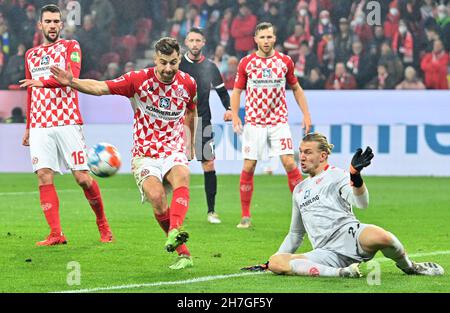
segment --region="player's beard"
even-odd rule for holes
[[[54,38],[51,37],[50,32],[44,33],[46,32],[43,32],[44,36],[48,43],[53,43],[57,41],[59,39],[60,35],[60,30],[57,30],[55,35]]]
[[[160,76],[161,74],[161,80],[162,78],[163,82],[171,82],[173,79],[176,73],[176,71],[171,71],[169,72],[165,71],[161,71]]]
[[[191,50],[189,50],[190,54],[194,56],[195,59],[196,57],[196,59],[201,55],[202,51],[202,49],[198,49],[197,51]]]

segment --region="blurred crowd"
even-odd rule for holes
[[[79,40],[82,49],[83,57],[81,78],[112,79],[128,71],[152,65],[152,44],[162,36],[172,36],[182,41],[190,27],[199,27],[204,30],[207,41],[204,54],[217,64],[223,76],[227,88],[232,89],[239,59],[255,49],[253,37],[256,24],[264,21],[273,23],[277,31],[277,50],[290,55],[295,63],[295,73],[304,89],[449,89],[450,1],[416,0],[378,0],[375,8],[368,4],[375,1],[319,0],[142,0],[79,0],[80,14],[73,14],[73,1],[15,0],[0,0],[0,89],[18,89],[17,81],[24,77],[24,55],[27,49],[42,43],[43,39],[37,28],[39,8],[46,4],[53,3],[64,9],[65,26],[62,38]]]

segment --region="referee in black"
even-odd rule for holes
[[[188,50],[182,58],[180,66],[180,70],[189,74],[194,78],[197,84],[197,107],[199,119],[198,125],[196,130],[195,151],[196,159],[201,161],[204,174],[204,181],[208,210],[207,221],[213,224],[217,224],[222,223],[215,211],[215,199],[217,191],[217,178],[214,165],[214,144],[213,137],[214,135],[211,123],[211,112],[209,102],[209,98],[211,86],[215,88],[218,95],[226,111],[224,115],[224,121],[231,121],[232,117],[229,94],[225,88],[224,83],[218,68],[214,63],[202,55],[202,49],[206,42],[205,37],[201,29],[197,28],[191,28],[185,40],[185,44]]]

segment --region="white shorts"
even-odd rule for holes
[[[143,190],[143,184],[146,179],[150,176],[154,176],[158,178],[164,184],[164,177],[174,166],[181,165],[189,168],[189,163],[187,157],[184,153],[175,153],[165,158],[154,159],[149,157],[134,157],[132,160],[132,171],[137,185],[141,194],[142,203],[147,200],[147,199]]]
[[[31,128],[29,140],[30,144],[30,153],[34,172],[43,168],[49,168],[56,172],[62,173],[60,166],[62,161],[66,168],[72,170],[89,170],[87,165],[86,148],[82,125],[68,125],[66,126],[44,128]]]
[[[346,267],[353,263],[358,262],[356,263],[366,262],[372,259],[376,255],[373,253],[369,253],[363,250],[359,241],[359,237],[362,231],[369,225],[360,223],[350,223],[341,228],[322,248],[318,248],[303,254],[306,257],[313,262],[337,268]]]
[[[288,124],[281,124],[274,126],[255,126],[248,123],[244,125],[242,144],[242,153],[244,159],[255,160],[265,160],[269,157],[294,154],[291,131]]]

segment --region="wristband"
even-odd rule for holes
[[[357,188],[361,187],[363,184],[363,180],[360,174],[361,173],[356,173],[358,174],[350,174],[350,176],[351,186]]]

